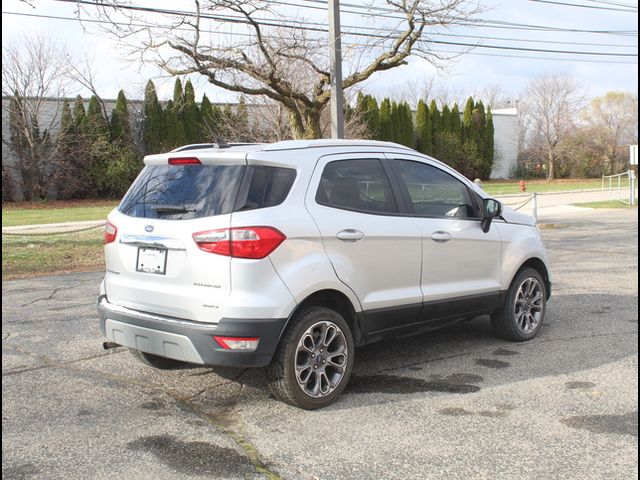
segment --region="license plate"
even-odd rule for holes
[[[151,248],[145,247],[138,247],[137,266],[136,270],[140,272],[150,273],[164,275],[166,271],[167,251],[166,249]]]

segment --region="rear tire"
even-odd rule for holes
[[[134,349],[129,349],[131,353],[137,360],[146,365],[158,369],[165,370],[169,370],[179,368],[186,365],[186,362],[159,356]]]
[[[350,327],[341,315],[331,309],[313,306],[298,312],[292,319],[280,342],[273,360],[267,369],[270,390],[279,400],[302,409],[317,409],[331,404],[344,390],[349,380],[354,360],[354,344]]]
[[[491,316],[492,327],[496,335],[507,340],[520,342],[533,339],[541,329],[546,313],[546,301],[547,295],[544,280],[537,270],[527,267],[519,271],[509,288],[502,311]]]

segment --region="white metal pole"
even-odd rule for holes
[[[533,213],[533,217],[536,225],[538,222],[538,217],[537,208],[538,210],[537,201],[537,193],[533,191],[532,195]]]
[[[332,138],[340,139],[344,137],[343,93],[342,88],[341,34],[340,21],[340,11],[339,0],[328,0],[329,30],[330,64],[330,77],[331,99],[330,105],[331,117],[331,126]]]

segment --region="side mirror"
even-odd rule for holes
[[[487,233],[489,231],[491,224],[493,218],[501,215],[502,211],[502,204],[498,201],[494,199],[483,199],[483,217],[481,223],[481,227],[483,232]]]

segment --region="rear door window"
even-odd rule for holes
[[[232,213],[240,184],[246,167],[242,165],[154,165],[145,167],[133,184],[119,205],[119,211],[132,217],[174,219],[191,219]]]
[[[316,202],[322,205],[343,209],[367,213],[398,213],[398,207],[387,176],[380,161],[376,159],[361,159],[357,160],[343,160],[330,162],[324,168],[316,196]]]

